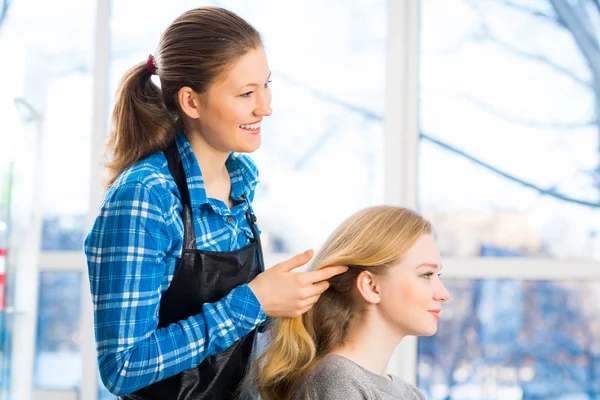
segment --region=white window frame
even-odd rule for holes
[[[419,142],[418,121],[419,10],[421,0],[387,0],[387,39],[385,99],[386,103],[384,130],[385,184],[384,199],[386,203],[413,208],[417,206],[417,173]],[[492,278],[565,281],[572,280],[600,281],[600,262],[591,261],[575,262],[528,258],[445,258],[444,280]],[[97,151],[104,146],[108,125],[110,54],[110,0],[97,0],[96,30],[94,59],[93,124],[90,154],[91,180],[86,230],[90,228],[102,198],[101,186],[102,182],[101,154]],[[33,389],[34,399],[66,398],[78,398],[86,400],[96,400],[98,393],[98,375],[93,327],[93,315],[85,257],[81,252],[39,252],[39,271],[72,271],[82,273],[81,299],[82,303],[81,328],[81,349],[83,362],[82,379],[79,394],[72,391],[52,391]],[[417,362],[417,338],[406,338],[394,354],[388,369],[413,384],[416,380]],[[29,346],[29,350],[19,351],[22,362],[32,366],[35,354],[34,346]],[[267,266],[272,265],[290,257],[280,254],[266,254]],[[37,319],[37,302],[33,301],[33,314]],[[33,371],[26,382],[32,383]],[[32,328],[35,333],[35,323]]]
[[[419,12],[421,0],[388,0],[387,51],[386,92],[385,149],[385,202],[392,204],[413,208],[417,207],[417,167],[419,151],[418,110],[418,81],[420,16]],[[542,258],[505,258],[483,257],[481,258],[444,258],[444,280],[469,279],[487,279],[491,278],[506,279],[563,281],[581,280],[586,281],[600,281],[600,261],[566,261]],[[410,337],[404,339],[392,358],[388,369],[411,383],[415,384],[417,375],[417,338]]]
[[[21,392],[19,400],[30,398],[30,393],[35,400],[72,399],[97,400],[98,394],[98,371],[94,333],[93,306],[91,300],[86,258],[82,251],[39,251],[38,266],[36,276],[43,272],[76,272],[81,274],[80,348],[82,360],[82,372],[79,390],[55,390],[33,387],[34,364],[36,351],[35,346],[36,323],[38,314],[37,302],[39,287],[38,279],[35,279],[35,286],[30,282],[35,298],[26,314],[33,316],[33,321],[28,324],[28,342],[26,346],[19,345],[14,354],[19,354],[19,358],[32,367],[30,375],[23,374],[17,378],[22,386],[30,388],[29,393]],[[109,86],[110,60],[110,0],[96,0],[96,27],[94,41],[92,119],[92,129],[90,150],[90,171],[89,204],[85,228],[86,233],[91,227],[102,198],[102,155],[98,150],[104,147],[108,130]]]

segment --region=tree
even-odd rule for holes
[[[421,379],[427,388],[434,382],[444,382],[451,390],[471,384],[482,388],[491,382],[521,389],[523,399],[556,399],[568,393],[584,393],[591,399],[597,398],[600,392],[598,370],[600,364],[599,341],[600,333],[595,325],[600,315],[587,312],[581,307],[595,287],[551,282],[493,281],[452,282],[451,292],[457,293],[451,306],[453,318],[441,324],[437,336],[419,340],[421,366],[429,375]],[[501,119],[536,129],[548,127],[560,129],[565,136],[572,135],[572,130],[584,126],[593,126],[597,128],[599,140],[597,149],[592,149],[599,156],[597,167],[589,171],[581,171],[590,177],[589,184],[600,194],[600,93],[596,88],[597,75],[593,68],[600,60],[596,55],[598,44],[593,28],[600,20],[598,1],[563,1],[533,2],[539,9],[516,2],[492,0],[484,1],[474,0],[469,3],[478,11],[481,18],[480,30],[467,39],[496,44],[512,56],[529,60],[569,79],[592,93],[595,103],[594,114],[589,120],[564,122],[531,120],[506,113],[480,99],[462,96],[477,106]],[[484,20],[491,2],[518,11],[573,36],[573,42],[582,54],[590,71],[590,79],[559,64],[541,51],[527,50],[494,36]],[[506,179],[558,201],[596,210],[600,209],[600,196],[592,197],[561,191],[557,184],[546,187],[507,172],[501,165],[495,165],[460,148],[449,141],[440,139],[432,132],[421,131],[421,139]],[[336,96],[310,86],[278,71],[275,75],[309,92],[318,100],[344,108],[350,113],[360,115],[366,120],[381,123],[384,116],[372,110],[355,105]],[[311,152],[304,154],[296,165],[302,169],[305,159],[313,156],[337,130],[327,130],[310,146]],[[483,319],[491,306],[494,310],[495,324]],[[590,47],[580,32],[583,28],[594,38]],[[494,299],[485,296],[489,291],[499,295]],[[445,399],[465,397],[453,397],[450,391]],[[488,395],[493,396],[495,391],[490,387]]]
[[[0,3],[0,28],[5,19],[6,18],[10,3],[10,0],[1,0]]]
[[[593,285],[549,282],[529,282],[506,280],[461,281],[449,283],[449,290],[457,295],[444,311],[452,313],[453,319],[441,321],[436,336],[419,339],[420,369],[429,371],[422,376],[419,383],[423,388],[431,388],[435,384],[444,384],[449,389],[444,397],[431,397],[436,399],[477,398],[503,398],[501,390],[508,388],[521,388],[521,399],[558,399],[562,396],[581,394],[585,393],[589,399],[596,399],[600,393],[600,380],[598,368],[600,364],[600,333],[591,321],[598,320],[600,314],[582,306],[583,301],[596,289]]]
[[[507,0],[496,0],[476,1],[468,0],[472,7],[480,13],[481,19],[480,30],[473,35],[473,39],[495,44],[514,56],[526,59],[539,64],[557,74],[570,79],[574,84],[584,88],[592,93],[594,101],[593,114],[588,120],[557,123],[553,122],[542,122],[516,118],[512,116],[500,113],[492,106],[475,99],[471,99],[481,107],[505,119],[510,120],[533,127],[543,125],[553,127],[569,129],[589,125],[596,127],[598,138],[597,150],[598,159],[596,168],[588,172],[592,179],[592,185],[598,189],[598,197],[596,203],[600,204],[600,38],[598,34],[600,26],[600,3],[596,0],[550,0],[542,2],[523,2]],[[559,31],[563,32],[571,38],[588,70],[587,77],[567,66],[562,65],[543,51],[538,49],[524,49],[497,36],[490,29],[485,19],[486,9],[491,4],[515,10],[531,18],[533,23],[537,21],[549,25]]]

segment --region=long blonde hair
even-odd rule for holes
[[[359,211],[348,218],[330,235],[313,263],[314,270],[336,265],[347,265],[351,267],[347,272],[336,276],[329,280],[331,286],[321,296],[312,309],[300,317],[294,318],[282,318],[273,322],[269,329],[271,344],[258,359],[247,377],[254,381],[262,398],[266,400],[290,399],[301,380],[320,359],[333,351],[344,342],[354,311],[354,303],[352,297],[352,289],[359,274],[366,270],[376,275],[384,274],[389,266],[397,262],[422,234],[430,234],[432,230],[429,222],[412,210],[391,206],[376,206]]]

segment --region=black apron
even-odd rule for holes
[[[171,172],[179,190],[183,207],[182,215],[184,228],[184,241],[181,260],[175,270],[173,278],[168,288],[162,296],[160,303],[158,329],[201,313],[203,304],[216,302],[224,297],[235,288],[250,281],[264,270],[264,265],[260,238],[255,225],[256,219],[249,206],[246,215],[254,237],[250,244],[236,251],[224,252],[217,252],[198,250],[196,246],[196,238],[189,192],[177,145],[174,141],[164,152]],[[232,399],[245,375],[249,362],[256,333],[256,329],[237,341],[225,351],[206,358],[200,365],[122,397],[123,400],[163,400]]]

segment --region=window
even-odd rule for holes
[[[555,399],[595,399],[600,393],[598,371],[600,367],[600,309],[597,305],[600,300],[600,282],[562,281],[483,280],[453,280],[446,286],[455,296],[444,309],[438,333],[432,337],[419,339],[418,384],[425,389],[429,399],[523,399],[532,398]]]
[[[597,370],[600,365],[600,309],[597,298],[600,287],[600,157],[596,108],[597,94],[590,83],[592,59],[577,35],[595,24],[600,10],[573,2],[555,10],[554,2],[454,1],[422,0],[420,24],[418,209],[432,221],[443,256],[452,267],[445,282],[454,296],[446,306],[436,336],[418,339],[417,383],[430,399],[596,399],[600,392]],[[575,26],[565,13],[577,19]],[[509,279],[496,279],[510,274]]]
[[[479,2],[424,0],[422,4],[420,91],[419,208],[435,223],[444,255],[457,257],[502,256],[530,256],[566,259],[600,259],[600,156],[594,103],[600,99],[589,84],[591,73],[585,53],[579,48],[572,31],[557,22],[558,15],[548,2],[536,2],[538,8],[493,0]],[[597,10],[591,9],[589,18],[600,16]],[[589,17],[581,9],[583,25]],[[577,6],[568,6],[578,12]]]
[[[71,389],[76,388],[80,385],[82,365],[80,346],[79,330],[81,310],[81,272],[40,272],[39,292],[37,348],[35,359],[34,383],[37,388],[52,389]]]
[[[84,223],[89,208],[90,156],[89,152],[92,127],[92,67],[96,2],[83,2],[60,0],[51,4],[43,1],[30,0],[18,2],[4,2],[8,8],[0,30],[0,49],[5,56],[0,64],[0,73],[4,78],[0,95],[0,107],[3,118],[0,124],[0,157],[3,170],[7,160],[13,163],[12,187],[8,229],[11,233],[9,245],[9,318],[15,322],[11,325],[0,326],[0,334],[7,340],[2,344],[8,357],[2,362],[10,374],[0,385],[4,390],[9,384],[10,397],[27,398],[32,387],[55,390],[80,388],[82,363],[77,336],[81,311],[80,303],[81,269],[86,266],[81,261]],[[56,263],[49,251],[60,251],[61,262]],[[75,272],[51,272],[56,268]],[[7,182],[2,175],[0,186],[4,187]],[[39,330],[35,332],[37,318]]]
[[[250,21],[263,35],[272,71],[273,115],[263,122],[263,146],[252,157],[257,162],[261,175],[254,206],[263,235],[263,244],[266,253],[294,253],[319,246],[333,229],[351,213],[360,208],[383,201],[383,110],[384,106],[386,13],[384,1],[353,0],[349,2],[295,1],[284,3],[266,0],[249,2],[239,1],[218,2]],[[146,2],[113,2],[112,27],[113,55],[111,77],[112,93],[123,73],[153,52],[160,34],[175,17],[190,8],[210,3],[180,2],[175,6],[165,3],[153,3],[153,13],[139,13],[134,10],[148,7]]]
[[[0,44],[7,52],[11,60],[4,75],[13,78],[5,81],[9,90],[2,92],[2,107],[9,116],[17,115],[2,134],[13,135],[25,124],[35,131],[31,141],[25,144],[31,152],[39,142],[43,143],[42,197],[43,225],[42,250],[81,250],[83,241],[83,220],[87,212],[89,197],[89,151],[92,123],[92,60],[95,2],[79,2],[71,0],[63,0],[51,4],[32,0],[24,2],[12,2],[3,25]]]

